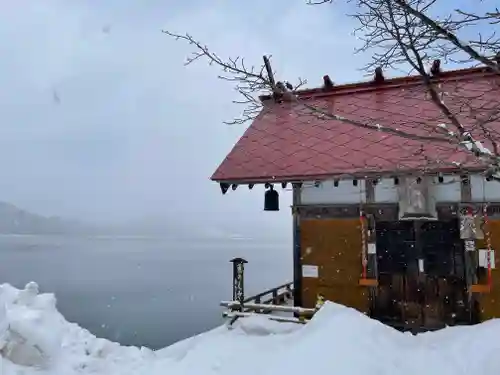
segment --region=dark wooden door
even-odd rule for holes
[[[423,309],[423,324],[427,329],[439,328],[446,325],[469,324],[471,319],[467,293],[467,287],[465,273],[465,264],[463,243],[460,238],[459,227],[457,220],[421,223],[420,236],[422,257],[424,262],[424,269],[421,273],[421,283],[425,299]]]
[[[398,329],[416,331],[437,329],[447,325],[466,324],[471,320],[467,304],[463,247],[459,235],[458,222],[454,220],[447,222],[406,221],[398,222],[380,222],[376,223],[377,253],[377,267],[379,282],[379,287],[376,294],[371,313],[373,317]]]
[[[419,325],[419,309],[412,309],[412,302],[415,298],[415,284],[417,270],[414,263],[415,255],[415,234],[413,222],[409,221],[399,222],[376,222],[377,264],[379,287],[373,305],[372,316],[387,324],[399,328],[406,329],[409,324]]]

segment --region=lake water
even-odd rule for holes
[[[162,348],[176,341],[213,328],[222,322],[219,301],[231,299],[231,257],[242,256],[249,261],[245,270],[245,286],[247,296],[292,280],[292,245],[286,242],[265,243],[248,240],[223,240],[174,241],[154,238],[86,238],[47,236],[0,236],[0,283],[7,282],[17,287],[23,287],[28,281],[36,281],[42,291],[56,294],[59,309],[69,321],[75,322],[100,337],[107,338],[125,345],[147,346],[153,349]]]

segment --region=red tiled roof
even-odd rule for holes
[[[473,156],[448,143],[410,139],[330,119],[321,119],[302,106],[290,103],[275,103],[270,101],[242,136],[210,179],[221,182],[276,182],[310,180],[349,176],[354,177],[388,174],[402,174],[423,169],[436,171],[457,170],[456,162],[461,163],[461,168],[471,169],[481,166]],[[337,86],[327,92],[321,89],[304,90],[297,94],[302,102],[357,121],[405,131],[420,136],[437,136],[437,124],[446,122],[436,105],[431,101],[420,77],[407,77],[387,80],[383,84],[366,83]],[[471,113],[470,107],[500,108],[500,76],[483,69],[475,68],[441,73],[438,81],[446,94],[445,101],[465,125],[474,124],[475,118],[484,113]],[[486,125],[500,142],[500,120]],[[483,142],[487,137],[477,129],[467,129]]]

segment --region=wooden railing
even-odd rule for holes
[[[232,325],[238,318],[243,317],[252,316],[256,314],[268,314],[269,319],[281,322],[289,322],[305,324],[315,313],[316,309],[305,308],[286,305],[287,300],[293,298],[293,283],[286,283],[239,301],[235,300],[231,301],[221,301],[220,305],[227,308],[228,311],[223,312],[223,316],[230,319],[229,325]],[[273,313],[285,313],[285,315],[277,316]]]
[[[233,282],[232,301],[224,301],[222,305],[231,309],[236,309],[241,313],[252,311],[263,313],[269,313],[272,306],[277,306],[282,305],[292,298],[293,298],[293,283],[289,282],[267,290],[252,296],[246,298],[244,291],[244,272],[245,264],[249,262],[242,258],[235,258],[230,261],[233,265]],[[245,307],[245,305],[256,305],[254,309]],[[261,307],[269,304],[270,309]]]
[[[284,303],[289,299],[293,298],[293,282],[289,282],[278,286],[244,299],[243,303],[267,304],[280,305]]]
[[[272,312],[282,312],[297,315],[299,317],[274,316],[268,315],[268,319],[286,322],[304,323],[307,321],[306,316],[311,317],[314,313],[315,309],[305,309],[284,304],[293,298],[293,283],[289,282],[264,291],[250,297],[245,297],[244,288],[244,272],[245,264],[249,262],[242,258],[235,258],[230,261],[233,265],[232,300],[220,302],[220,305],[229,309],[223,312],[223,316],[229,319],[229,327],[240,317],[251,316],[256,314],[269,314]]]

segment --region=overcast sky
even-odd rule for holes
[[[341,5],[305,6],[305,0],[202,1],[134,0],[17,0],[0,2],[0,199],[39,213],[61,215],[99,221],[131,219],[146,216],[191,217],[212,215],[232,222],[236,217],[270,223],[290,221],[289,198],[283,201],[284,210],[278,214],[262,212],[263,190],[239,189],[222,197],[217,184],[209,181],[209,177],[243,132],[246,126],[229,126],[222,123],[238,114],[241,108],[230,103],[236,97],[231,85],[216,79],[218,71],[202,62],[186,68],[183,63],[191,49],[161,33],[161,28],[181,33],[188,31],[223,56],[244,55],[248,62],[260,63],[262,54],[271,54],[280,78],[292,79],[299,76],[307,78],[312,86],[320,86],[323,74],[329,74],[336,83],[363,79],[359,70],[365,62],[362,56],[352,58],[356,40],[351,34],[354,26]]]

